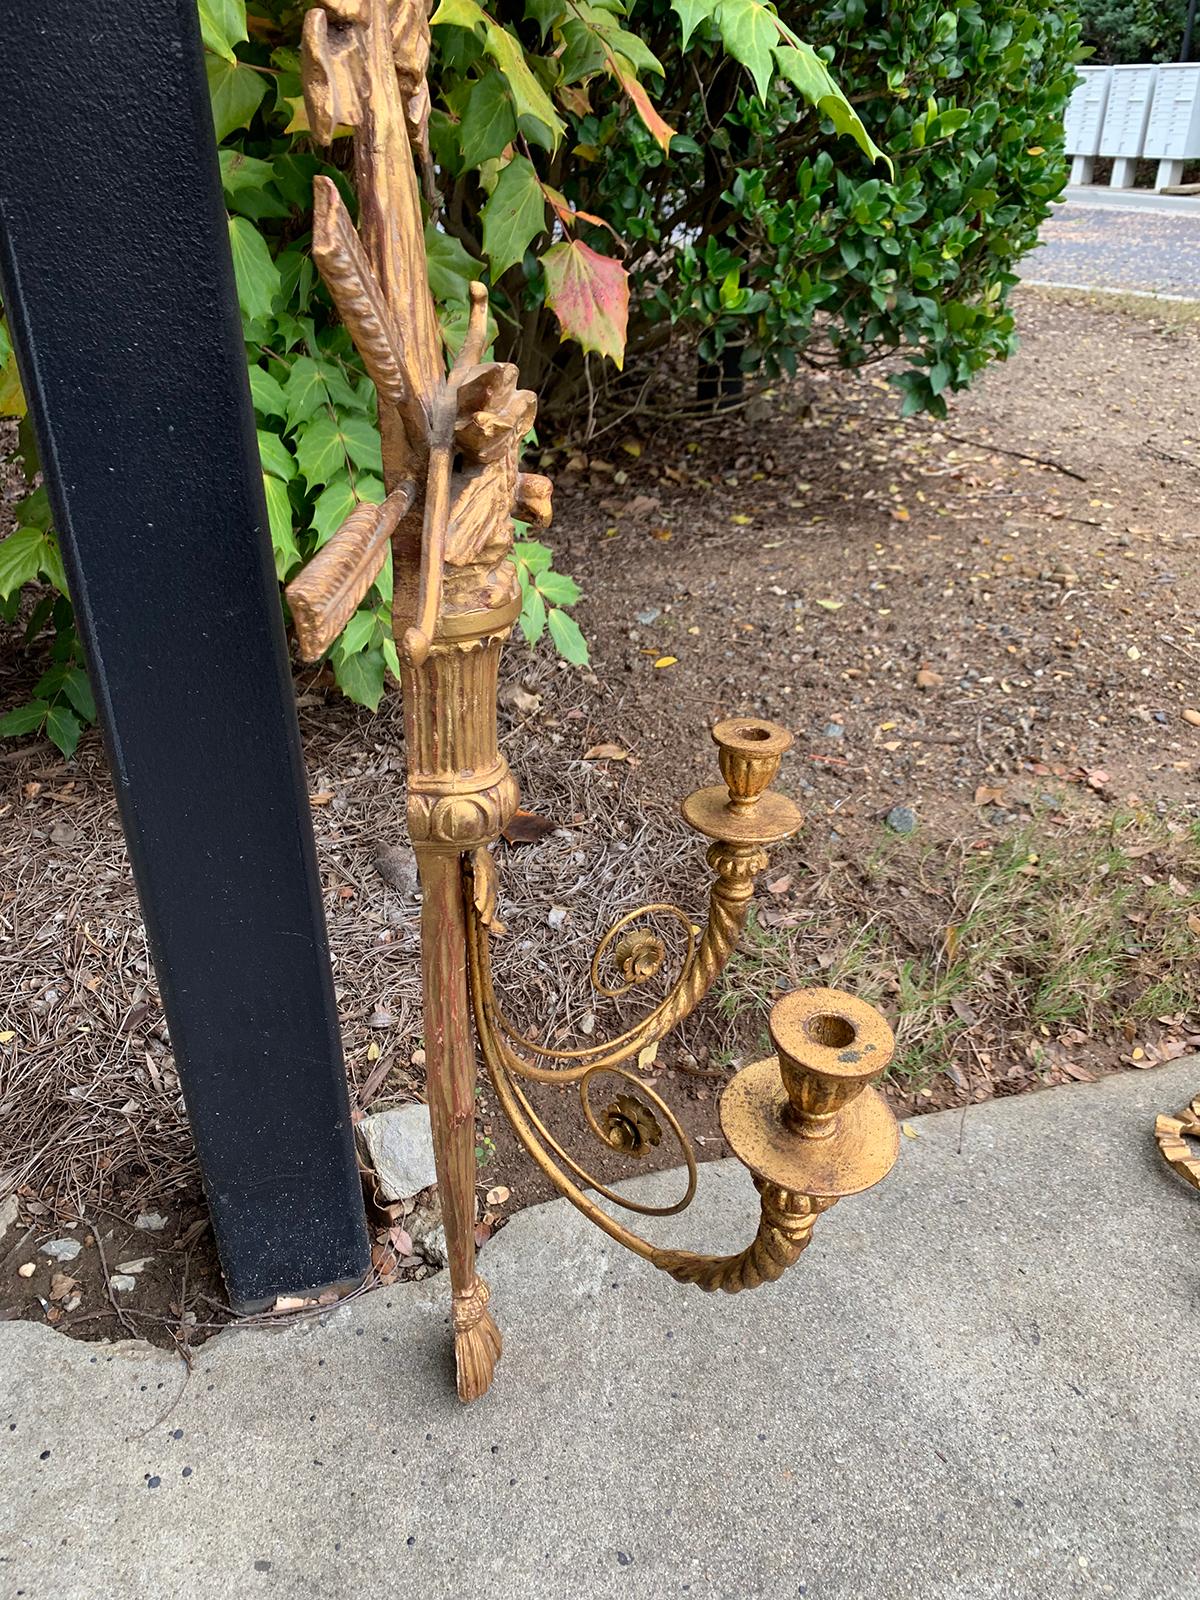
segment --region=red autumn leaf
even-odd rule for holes
[[[667,152],[676,131],[665,122],[651,101],[647,92],[631,71],[627,71],[616,56],[609,56],[609,68],[635,106],[645,126],[663,150]]]
[[[547,837],[555,831],[558,824],[552,820],[524,810],[518,809],[503,831],[503,837],[511,844],[536,843]]]
[[[619,261],[602,255],[576,239],[552,246],[541,258],[546,273],[546,300],[559,319],[563,339],[574,338],[583,348],[611,358],[619,370],[623,365],[627,332],[629,294],[628,273]]]

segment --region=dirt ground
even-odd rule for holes
[[[580,671],[514,642],[508,651],[503,736],[529,808],[558,825],[541,843],[499,846],[507,936],[497,946],[497,977],[516,1019],[558,1044],[578,1025],[594,1039],[632,1016],[625,1003],[600,1005],[586,987],[589,954],[611,920],[642,903],[671,899],[698,918],[707,892],[702,850],[676,817],[678,800],[716,773],[708,727],[722,714],[749,713],[781,721],[797,736],[780,781],[808,816],[801,840],[776,852],[748,938],[713,995],[646,1069],[705,1159],[725,1154],[714,1109],[730,1070],[763,1051],[770,999],[797,983],[840,983],[883,1007],[901,1039],[888,1091],[898,1111],[952,1105],[1155,1062],[1200,1046],[1200,796],[1200,569],[1194,508],[1200,466],[1195,308],[1021,291],[1018,298],[1023,351],[952,403],[949,422],[903,421],[883,373],[808,379],[700,427],[654,418],[545,455],[556,485],[555,565],[579,579],[592,666]],[[69,765],[46,745],[0,752],[0,1150],[20,1216],[0,1251],[0,1315],[44,1317],[85,1338],[130,1330],[187,1348],[227,1317],[156,982],[148,960],[99,739],[92,733]],[[404,842],[400,720],[394,696],[374,718],[338,699],[321,673],[296,680],[350,1077],[357,1113],[422,1095],[414,894],[404,849],[376,864],[381,849]],[[519,1206],[546,1197],[485,1092],[480,1103],[481,1242]],[[0,710],[23,699],[40,667],[14,636],[0,648]],[[551,1091],[537,1100],[565,1144],[586,1159],[576,1098]],[[51,1238],[80,1240],[78,1256],[58,1264],[39,1250]],[[631,1169],[605,1154],[592,1165],[607,1180]],[[133,1290],[111,1287],[132,1260]]]

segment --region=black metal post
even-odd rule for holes
[[[1179,59],[1183,63],[1189,62],[1192,56],[1193,40],[1197,9],[1197,0],[1189,0],[1184,32]]]
[[[92,677],[130,853],[231,1297],[241,1307],[360,1276],[368,1251],[305,779],[264,499],[194,0],[23,0],[0,11],[0,277]]]

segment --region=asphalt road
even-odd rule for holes
[[[1024,280],[1107,290],[1128,291],[1200,299],[1200,210],[1157,209],[1160,198],[1149,194],[1132,203],[1106,199],[1068,200],[1043,227],[1041,245],[1020,264]]]

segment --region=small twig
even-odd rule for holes
[[[117,1300],[112,1284],[98,1228],[90,1219],[83,1217],[82,1221],[91,1231],[104,1277],[107,1294],[114,1312],[122,1326],[132,1338],[138,1338],[137,1331],[130,1321],[124,1309]]]
[[[1040,456],[1027,452],[980,441],[948,432],[940,428],[936,429],[944,438],[992,453],[999,453],[1049,468],[1082,483],[1089,482],[1086,476],[1066,466],[1054,459]]]
[[[0,763],[16,762],[32,756],[41,755],[55,748],[46,740],[38,740],[32,744],[19,747],[15,749],[0,752]]]

